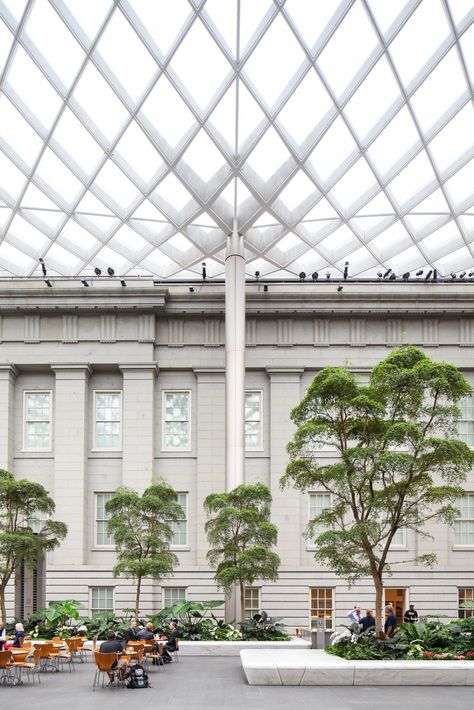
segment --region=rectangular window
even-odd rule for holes
[[[461,546],[474,546],[474,494],[469,493],[458,499],[456,506],[459,512],[459,516],[454,523],[454,544]]]
[[[186,601],[186,588],[174,587],[169,587],[167,588],[163,588],[163,608],[169,607],[181,601]]]
[[[163,442],[165,450],[190,450],[190,391],[168,391],[163,393]]]
[[[474,395],[470,395],[465,397],[459,402],[460,416],[457,423],[458,431],[458,437],[470,447],[474,447]]]
[[[324,512],[331,509],[331,495],[328,493],[309,493],[309,519],[310,521]],[[327,526],[318,523],[314,530],[314,536],[321,534],[327,530]]]
[[[260,588],[252,587],[245,587],[244,594],[244,603],[245,617],[250,618],[259,612],[261,607],[260,596]]]
[[[178,493],[178,499],[177,501],[181,507],[183,512],[183,517],[176,521],[171,521],[171,527],[173,532],[173,536],[171,542],[172,546],[187,546],[187,507],[188,493]]]
[[[402,547],[406,547],[406,528],[402,528],[397,530],[392,540],[391,547],[391,548]]]
[[[245,446],[246,450],[260,450],[263,448],[262,439],[262,391],[247,391],[245,394]]]
[[[121,391],[95,391],[94,395],[95,399],[95,424],[94,449],[120,450],[121,445]]]
[[[107,533],[107,522],[110,516],[106,512],[105,507],[106,503],[112,498],[113,494],[111,493],[97,493],[95,496],[95,546],[114,546],[114,541],[112,536]]]
[[[114,612],[114,587],[90,587],[90,595],[91,617],[95,617],[104,612]]]
[[[474,588],[459,588],[458,593],[459,602],[458,605],[458,617],[461,619],[470,617],[474,616]]]
[[[51,391],[30,391],[24,393],[24,449],[31,450],[51,450]]]
[[[317,629],[317,623],[318,619],[324,619],[325,630],[333,630],[334,626],[334,590],[331,588],[311,588],[311,609],[310,611],[311,629]]]

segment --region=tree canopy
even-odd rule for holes
[[[108,524],[108,531],[113,536],[117,551],[117,563],[113,569],[113,575],[136,579],[135,613],[138,617],[142,578],[149,578],[159,580],[171,574],[178,563],[177,557],[169,549],[173,533],[171,523],[183,517],[183,511],[177,500],[177,494],[166,482],[160,481],[147,488],[141,495],[129,487],[120,487],[106,505],[106,510],[110,517]]]
[[[52,520],[50,516],[54,513],[55,503],[41,484],[24,479],[18,480],[8,471],[0,470],[0,606],[3,622],[6,622],[5,589],[20,564],[24,562],[34,567],[37,561],[43,557],[46,552],[57,547],[67,534],[67,526],[61,522]]]
[[[216,569],[215,578],[218,584],[227,594],[231,593],[235,585],[240,585],[240,594],[241,618],[244,618],[244,591],[246,585],[251,585],[258,579],[275,581],[278,577],[279,556],[270,549],[277,543],[277,528],[270,521],[271,502],[272,498],[268,487],[260,483],[240,485],[228,493],[217,493],[209,495],[205,500],[204,505],[209,517],[205,527],[210,547],[206,557]]]
[[[433,362],[420,350],[412,346],[406,346],[392,352],[374,368],[367,385],[360,384],[348,367],[326,367],[316,375],[300,404],[290,414],[298,429],[288,447],[290,462],[281,480],[282,486],[292,485],[303,491],[320,491],[331,493],[332,506],[310,521],[306,535],[317,543],[316,559],[327,564],[338,574],[352,583],[361,577],[372,576],[376,593],[377,623],[381,623],[384,573],[389,573],[396,561],[388,555],[395,535],[402,528],[427,538],[426,523],[435,519],[451,525],[457,514],[456,499],[463,494],[462,485],[474,462],[474,454],[467,445],[456,437],[457,402],[470,393],[470,386],[457,368],[450,364]],[[432,565],[436,559],[435,553],[414,554],[409,559],[418,564]],[[332,446],[337,453],[337,462],[317,455],[321,446]]]

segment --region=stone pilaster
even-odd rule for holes
[[[197,466],[196,497],[197,533],[196,537],[197,565],[207,565],[206,556],[208,546],[204,526],[207,518],[203,508],[203,500],[211,493],[225,491],[226,484],[225,467],[225,451],[224,446],[216,446],[216,442],[225,442],[225,375],[222,369],[209,369],[199,368],[194,370],[197,379],[196,416],[196,424],[199,434],[196,438]]]
[[[270,380],[270,393],[271,409],[269,413],[270,421],[270,487],[273,499],[272,508],[272,520],[277,526],[279,531],[278,552],[281,558],[282,567],[289,566],[293,568],[299,564],[299,559],[294,559],[301,546],[300,493],[292,488],[280,490],[280,478],[284,474],[288,460],[286,447],[294,432],[294,426],[290,419],[290,410],[301,400],[300,381],[304,369],[267,368],[267,373]]]
[[[54,445],[54,498],[56,505],[55,518],[68,524],[68,535],[62,545],[54,551],[54,564],[84,564],[86,560],[85,550],[86,532],[85,526],[88,519],[86,513],[86,475],[88,443],[87,438],[87,425],[90,366],[82,364],[76,365],[51,365],[56,377],[55,388]]]
[[[14,398],[15,382],[18,372],[14,364],[0,366],[0,468],[13,472],[14,431]]]
[[[120,365],[123,377],[122,412],[122,424],[123,438],[122,442],[123,458],[122,480],[123,484],[137,490],[141,493],[152,483],[154,458],[155,387],[155,380],[157,373],[157,367],[156,363]]]

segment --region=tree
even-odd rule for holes
[[[209,495],[203,503],[209,517],[205,526],[210,548],[207,554],[208,561],[216,568],[215,581],[229,595],[237,583],[240,588],[241,619],[245,616],[244,603],[244,593],[245,585],[252,585],[256,579],[275,581],[278,577],[279,556],[269,549],[277,543],[277,528],[270,521],[271,494],[267,486],[260,483],[239,486],[227,493],[217,493]]]
[[[41,484],[23,479],[17,481],[9,471],[0,470],[0,605],[2,620],[6,623],[5,588],[22,562],[33,566],[50,550],[54,550],[67,535],[67,527],[64,523],[50,519],[55,509],[55,504]],[[38,523],[38,532],[33,530],[33,523]]]
[[[309,522],[306,536],[317,544],[316,559],[328,565],[351,584],[362,577],[371,576],[375,587],[377,626],[382,625],[383,579],[395,563],[389,556],[390,547],[397,530],[411,530],[423,537],[431,537],[424,529],[426,522],[437,520],[452,524],[457,514],[455,501],[463,492],[461,485],[474,462],[474,455],[466,444],[456,438],[457,401],[471,392],[469,385],[458,369],[449,364],[433,362],[418,348],[407,346],[394,351],[374,368],[367,386],[359,385],[354,375],[345,367],[327,367],[317,374],[300,404],[293,410],[291,416],[298,428],[288,447],[290,462],[281,480],[282,486],[292,485],[303,491],[319,489],[331,494],[332,506]],[[320,445],[334,446],[338,453],[337,463],[317,457]],[[430,566],[437,560],[434,554],[415,555],[408,561]],[[322,525],[326,528],[319,535],[317,527]]]
[[[178,559],[169,549],[173,533],[171,523],[183,517],[183,511],[177,501],[177,495],[173,488],[163,481],[149,486],[141,497],[135,490],[121,486],[106,504],[106,511],[110,516],[108,523],[108,531],[113,536],[119,558],[113,569],[113,575],[136,579],[135,614],[138,617],[142,578],[148,577],[157,581],[173,572],[173,568],[178,564]]]

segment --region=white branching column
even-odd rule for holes
[[[243,253],[242,238],[235,229],[228,239],[226,262],[225,281],[226,285],[225,292],[226,305],[225,309],[226,389],[226,490],[230,490],[244,482],[244,447],[245,443],[244,428],[245,382],[245,262]]]
[[[225,281],[226,285],[225,292],[226,367],[225,380],[226,395],[225,404],[226,428],[226,490],[229,491],[244,482],[245,446],[244,419],[245,397],[245,262],[243,253],[242,238],[234,227],[232,235],[228,239],[226,261]],[[235,588],[233,593],[226,600],[225,616],[228,622],[240,618],[240,602]]]

